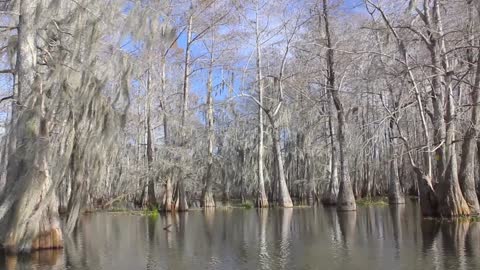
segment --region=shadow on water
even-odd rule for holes
[[[198,269],[237,269],[241,270],[258,269],[274,270],[293,269],[311,270],[316,269],[349,269],[362,270],[385,269],[435,269],[442,270],[465,269],[480,269],[480,223],[467,221],[442,222],[420,218],[418,204],[409,202],[405,205],[382,207],[360,207],[357,212],[338,212],[333,208],[310,208],[249,210],[241,209],[221,209],[172,214],[163,214],[155,218],[132,215],[99,213],[82,218],[79,229],[70,237],[65,238],[65,250],[43,251],[26,256],[10,257],[0,255],[0,269],[13,270],[25,269],[46,270],[86,270],[173,269],[177,270]]]

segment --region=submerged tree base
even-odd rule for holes
[[[52,249],[58,249],[63,248],[63,238],[62,234],[61,229],[56,227],[46,231],[40,233],[29,243],[21,245],[16,239],[11,238],[6,240],[2,247],[7,254],[15,254],[34,251]]]
[[[403,194],[389,194],[388,199],[388,203],[391,204],[405,204],[405,196],[404,198]]]
[[[286,198],[280,199],[279,204],[278,206],[284,208],[291,208],[293,207],[293,203],[290,197]]]
[[[445,217],[455,217],[468,216],[471,214],[470,209],[463,197],[458,186],[452,186],[447,187],[443,187],[447,190],[442,191],[443,196],[442,197],[442,204],[439,204],[439,212],[440,216]]]
[[[345,181],[341,182],[339,191],[338,195],[337,206],[337,211],[356,211],[356,203],[352,188],[350,181]]]
[[[203,196],[202,203],[202,207],[205,208],[212,208],[216,207],[214,198],[212,192],[205,192],[205,194]]]
[[[323,195],[321,201],[321,203],[325,206],[335,206],[337,203],[337,194],[331,193],[331,192],[327,190]]]
[[[259,208],[268,208],[269,206],[268,199],[266,195],[266,194],[259,193],[256,203],[256,207]]]

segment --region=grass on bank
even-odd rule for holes
[[[158,217],[159,213],[157,209],[149,210],[151,209],[147,209],[143,210],[143,215],[146,216],[154,218]]]
[[[365,197],[367,198],[362,198],[357,200],[356,202],[358,206],[388,206],[388,198],[386,197]]]
[[[457,220],[464,222],[480,222],[480,216],[460,216],[462,217],[458,217]]]
[[[245,203],[241,204],[241,207],[247,209],[252,209],[254,207],[254,203],[251,201],[246,201]]]

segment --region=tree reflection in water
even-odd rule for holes
[[[13,270],[33,269],[38,270],[86,270],[173,269],[177,270],[198,269],[237,269],[241,270],[258,269],[278,270],[287,269],[331,269],[335,270],[346,269],[364,270],[381,269],[437,269],[441,270],[462,269],[480,269],[480,223],[466,220],[450,221],[439,221],[419,218],[418,204],[407,201],[406,206],[360,207],[357,212],[340,212],[322,207],[310,208],[246,210],[242,209],[220,209],[161,215],[157,219],[136,215],[98,213],[83,218],[79,228],[72,236],[66,239],[66,246],[64,250],[44,251],[27,256],[12,257],[0,256],[0,269]],[[163,229],[170,224],[169,230]]]

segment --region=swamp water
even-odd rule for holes
[[[268,269],[272,270],[349,269],[362,270],[385,269],[480,269],[480,222],[459,221],[455,222],[441,222],[422,219],[418,204],[410,201],[404,206],[360,207],[356,213],[337,213],[335,209],[319,207],[312,208],[274,209],[258,211],[254,209],[219,209],[207,212],[193,211],[182,214],[150,217],[117,213],[99,213],[83,216],[79,229],[65,243],[65,249],[37,252],[29,256],[13,257],[0,256],[0,269],[71,270],[144,270],[164,269],[175,270],[218,269],[239,270]],[[170,224],[169,231],[163,229]]]

